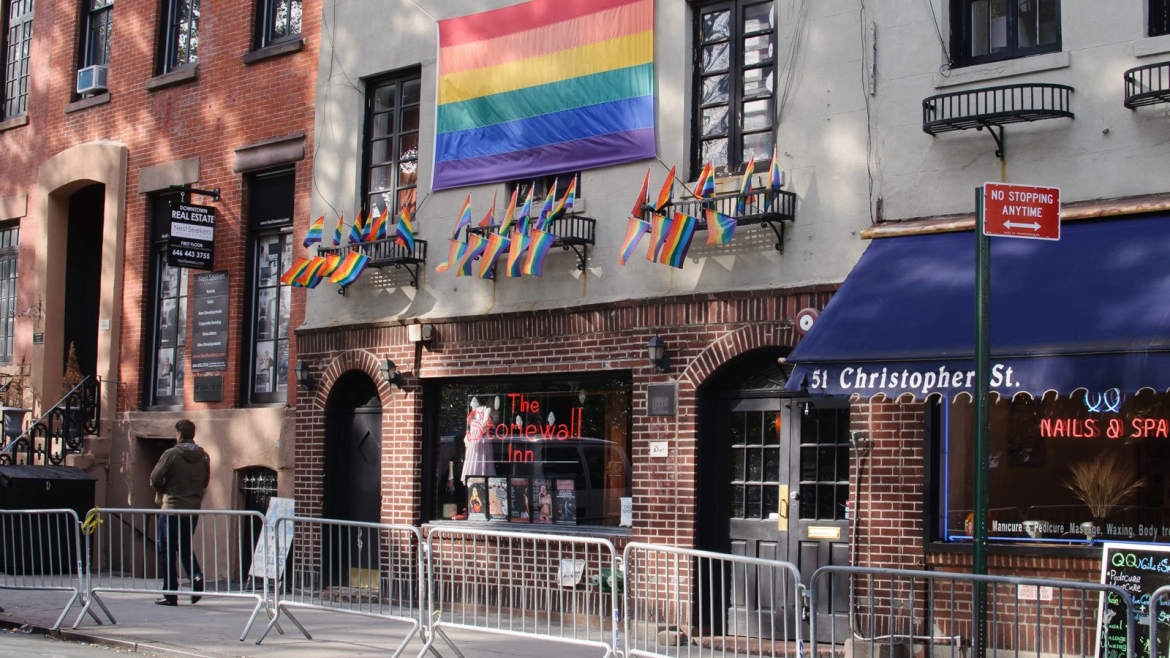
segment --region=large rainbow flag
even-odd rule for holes
[[[654,157],[654,0],[533,0],[526,3],[439,22],[439,66],[437,128],[432,189],[445,189],[606,166]]]

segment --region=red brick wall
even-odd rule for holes
[[[156,74],[160,0],[120,0],[114,10],[110,65],[111,102],[65,115],[64,106],[73,100],[81,2],[37,2],[34,30],[29,125],[0,133],[0,197],[28,193],[30,215],[22,221],[21,308],[35,302],[33,288],[34,198],[38,167],[48,158],[78,144],[98,140],[120,141],[129,147],[127,182],[120,377],[119,410],[139,408],[148,361],[149,220],[147,196],[138,194],[138,168],[195,157],[201,157],[201,187],[222,189],[218,212],[215,268],[229,270],[232,284],[229,366],[224,382],[224,403],[194,405],[190,380],[185,387],[188,409],[231,407],[238,398],[243,323],[247,321],[243,304],[244,259],[246,251],[245,178],[232,172],[234,149],[256,142],[300,132],[306,134],[306,159],[296,164],[295,234],[302,235],[309,221],[315,89],[321,10],[320,0],[304,1],[302,32],[305,47],[299,52],[246,66],[241,57],[252,49],[256,1],[202,2],[198,80],[151,92],[143,85]],[[303,319],[303,296],[294,296],[292,326]],[[20,345],[27,345],[31,325],[24,323],[18,333]]]
[[[299,337],[302,357],[312,365],[318,384],[314,391],[300,391],[297,402],[296,493],[299,514],[321,515],[324,450],[324,413],[331,385],[348,370],[363,370],[378,384],[383,406],[383,521],[401,523],[416,523],[421,514],[422,407],[421,380],[429,378],[548,374],[625,370],[633,372],[632,468],[635,536],[644,540],[693,546],[695,529],[696,388],[720,366],[752,349],[794,344],[792,321],[797,311],[810,305],[822,309],[832,293],[830,287],[797,290],[682,297],[534,313],[435,321],[436,337],[428,346],[418,348],[407,340],[407,328],[399,325],[357,326],[301,331]],[[646,417],[645,398],[649,383],[679,381],[679,413],[677,420]],[[673,366],[668,374],[657,374],[646,359],[646,343],[656,333],[667,343]],[[390,357],[405,376],[404,390],[390,389],[378,369],[377,361]],[[649,441],[668,440],[672,445],[670,459],[649,459]]]

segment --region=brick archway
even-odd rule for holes
[[[352,350],[340,354],[329,363],[320,374],[322,379],[317,388],[312,400],[315,413],[323,413],[330,393],[333,387],[343,374],[356,370],[365,373],[375,383],[384,411],[393,403],[393,397],[390,386],[382,374],[377,357],[372,352],[365,350]]]
[[[790,347],[794,344],[792,326],[787,324],[757,324],[745,326],[730,332],[713,342],[691,360],[679,381],[688,385],[694,391],[715,372],[741,355],[759,349],[770,347]]]

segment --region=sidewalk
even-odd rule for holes
[[[245,643],[238,641],[254,602],[205,597],[198,605],[189,605],[186,597],[182,597],[178,608],[153,605],[154,596],[102,593],[102,597],[119,624],[96,625],[88,615],[76,632],[89,637],[69,638],[93,641],[93,637],[119,644],[121,649],[162,656],[221,658],[301,658],[385,658],[398,646],[410,628],[405,624],[344,614],[304,610],[293,612],[314,639],[306,640],[292,624],[282,617],[283,636],[273,630],[259,647],[255,643],[268,620],[261,614]],[[467,658],[497,658],[502,656],[576,658],[600,657],[603,650],[538,640],[449,629],[445,631]],[[68,593],[0,590],[0,621],[49,628],[68,599]],[[416,656],[424,644],[417,636],[403,654],[404,658]],[[79,604],[70,611],[61,630],[67,635],[80,610]],[[446,658],[455,655],[440,639],[435,647]]]

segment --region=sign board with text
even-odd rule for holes
[[[1060,240],[1060,189],[1000,183],[985,183],[983,199],[984,209],[984,234],[990,236],[1048,240]]]
[[[227,370],[227,360],[229,299],[228,288],[228,273],[227,270],[194,274],[195,289],[193,300],[194,313],[193,338],[189,342],[191,346],[191,369],[196,372],[219,371]]]
[[[170,203],[170,230],[168,240],[167,262],[169,266],[206,270],[212,270],[214,258],[215,208],[175,202]]]
[[[1142,545],[1130,543],[1105,543],[1102,548],[1101,583],[1115,586],[1129,594],[1134,602],[1136,644],[1133,651],[1133,658],[1148,658],[1165,654],[1170,642],[1170,624],[1164,603],[1158,610],[1157,648],[1152,652],[1149,642],[1150,636],[1149,599],[1157,589],[1170,584],[1170,545]],[[1121,597],[1113,591],[1099,596],[1099,612],[1096,657],[1101,658],[1126,658],[1128,652],[1126,648],[1128,633],[1126,607]]]

